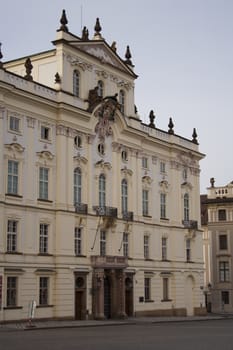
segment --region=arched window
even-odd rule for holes
[[[100,207],[105,206],[106,200],[106,179],[104,174],[101,174],[99,177],[99,205]]]
[[[122,209],[122,213],[126,213],[128,210],[128,187],[127,180],[125,179],[123,179],[121,185],[121,193]]]
[[[79,97],[80,93],[80,75],[79,71],[75,70],[74,69],[73,76],[73,94],[78,97]]]
[[[119,94],[119,98],[120,110],[122,114],[124,114],[125,108],[125,92],[122,90],[120,90]]]
[[[81,170],[80,168],[76,168],[74,171],[74,203],[81,203],[81,195],[82,179],[82,175]]]
[[[97,84],[98,88],[98,91],[97,92],[99,97],[103,97],[104,87],[103,81],[99,80]]]
[[[186,193],[184,196],[184,220],[187,221],[189,220],[189,195]]]

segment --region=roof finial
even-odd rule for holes
[[[26,69],[26,75],[24,77],[26,80],[31,81],[33,80],[33,78],[31,74],[33,67],[33,66],[29,57],[28,57],[25,62],[25,65],[24,65]]]
[[[66,13],[64,9],[63,8],[62,15],[60,21],[61,25],[59,30],[66,32],[68,32],[68,25],[67,27],[68,21],[66,15]]]
[[[193,137],[192,141],[193,143],[198,145],[197,136],[196,128],[194,128],[193,131],[192,137]]]
[[[172,134],[173,136],[174,132],[174,129],[173,131],[174,125],[174,124],[171,117],[170,116],[169,121],[168,128],[169,126],[168,134]]]
[[[116,42],[117,41],[113,41],[111,47],[111,48],[115,53],[117,51]]]
[[[2,64],[1,60],[3,57],[1,50],[1,47],[2,43],[0,43],[0,69],[3,68],[3,62]]]
[[[210,178],[210,182],[212,189],[214,187],[215,181],[214,177],[212,177]]]
[[[130,49],[128,44],[127,46],[125,56],[126,60],[125,61],[126,64],[133,66],[131,59],[132,56],[131,55]]]
[[[95,31],[94,38],[92,39],[97,40],[103,40],[101,33],[100,33],[102,29],[100,24],[99,17],[98,19],[97,17],[96,22],[94,29]]]
[[[155,128],[155,124],[154,121],[155,117],[154,112],[155,111],[151,110],[149,116],[150,122],[148,126],[152,128]]]

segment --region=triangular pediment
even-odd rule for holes
[[[103,64],[108,64],[136,78],[137,76],[133,71],[117,54],[105,41],[98,41],[92,40],[94,41],[86,41],[84,42],[80,41],[76,41],[70,42],[68,43],[77,49],[78,49],[96,58]]]

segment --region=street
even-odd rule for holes
[[[85,327],[57,329],[34,330],[32,331],[0,329],[0,349],[5,350],[25,350],[29,349],[36,350],[74,350],[101,350],[147,350],[151,349],[162,350],[169,350],[173,349],[186,350],[221,350],[219,349],[229,350],[233,350],[233,320],[229,319],[227,320],[199,321],[193,322],[182,322],[164,323],[109,326]]]

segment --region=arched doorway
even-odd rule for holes
[[[128,317],[134,316],[133,315],[134,311],[133,310],[133,277],[127,276],[125,279],[125,312]]]
[[[83,273],[83,275],[79,274],[81,275],[75,275],[75,319],[80,320],[82,320],[86,318],[86,277]]]
[[[194,313],[194,288],[195,282],[193,276],[190,275],[186,278],[185,283],[185,291],[184,289],[185,297],[185,304],[187,315],[188,316],[192,316]]]

